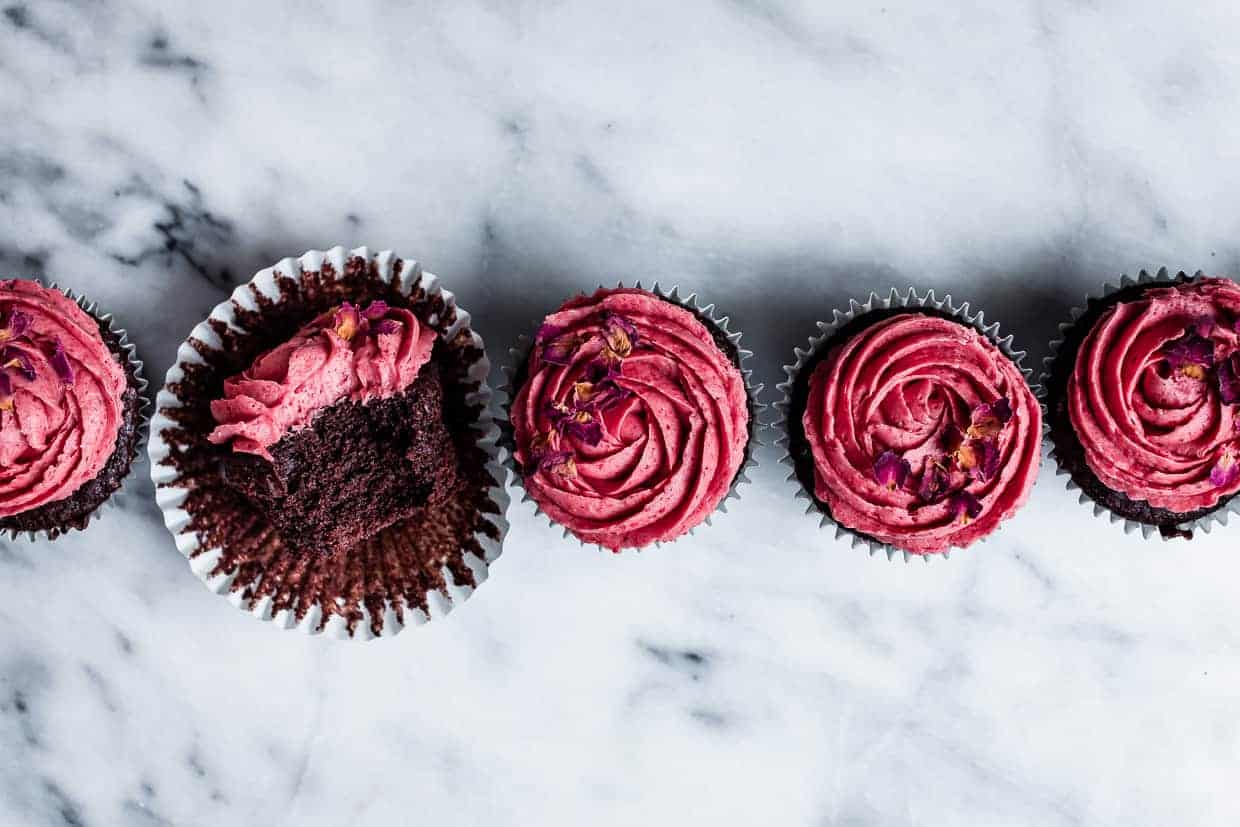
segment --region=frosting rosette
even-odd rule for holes
[[[936,553],[968,545],[990,534],[1025,502],[1035,480],[1040,460],[1041,410],[1018,366],[993,343],[965,323],[908,309],[870,323],[827,350],[812,370],[800,422],[811,455],[815,498],[829,510],[832,519],[849,530],[914,554]]]
[[[123,418],[121,398],[127,387],[126,374],[101,337],[99,323],[64,294],[29,281],[0,280],[0,517],[8,517],[65,499],[99,474],[115,450]]]
[[[390,307],[383,301],[376,301],[360,309],[345,301],[338,309],[322,314],[302,328],[288,341],[259,356],[245,372],[224,381],[224,397],[211,402],[211,411],[218,425],[207,438],[214,444],[230,443],[234,451],[253,453],[271,459],[270,449],[286,432],[309,425],[317,412],[342,400],[359,401],[389,397],[401,392],[414,381],[423,365],[429,360],[437,333],[407,309]]]
[[[1226,279],[1202,278],[1186,283],[1147,289],[1133,300],[1116,303],[1102,313],[1082,341],[1067,383],[1066,399],[1071,422],[1090,470],[1104,485],[1131,498],[1180,515],[1211,509],[1240,490],[1240,286]]]
[[[646,290],[619,287],[572,299],[544,320],[522,371],[510,409],[516,458],[527,490],[545,513],[583,541],[616,550],[673,540],[700,524],[724,499],[743,464],[749,439],[750,410],[743,374],[703,320],[689,310]]]

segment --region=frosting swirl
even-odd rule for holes
[[[1018,367],[987,339],[967,325],[910,310],[872,324],[831,349],[811,373],[802,424],[812,454],[816,495],[840,525],[916,554],[933,553],[966,546],[987,535],[1024,503],[1034,483],[1040,460],[1041,411]]]
[[[114,450],[122,421],[121,398],[127,382],[124,371],[103,340],[97,321],[61,292],[27,281],[0,281],[0,406],[0,517],[12,516],[67,497],[99,474]]]
[[[543,510],[583,541],[616,550],[672,540],[699,524],[724,498],[743,461],[748,440],[749,409],[742,373],[717,344],[705,324],[690,311],[639,289],[601,289],[591,296],[574,298],[546,318],[527,364],[527,374],[509,411],[516,442],[516,458],[525,471],[525,487]]]
[[[1137,300],[1115,304],[1103,313],[1081,343],[1067,387],[1068,414],[1081,443],[1087,465],[1103,484],[1133,499],[1146,501],[1152,506],[1183,514],[1215,507],[1221,499],[1240,492],[1240,402],[1225,384],[1234,378],[1233,364],[1240,364],[1240,285],[1225,279],[1203,278],[1189,284],[1147,289]]]
[[[271,460],[269,449],[287,432],[309,425],[318,411],[343,400],[362,401],[396,395],[412,383],[431,355],[436,335],[434,329],[422,323],[411,311],[376,301],[363,310],[346,303],[306,324],[290,340],[259,356],[245,372],[224,381],[224,398],[211,401],[211,411],[217,426],[207,438],[214,444],[230,443],[234,451],[253,453]]]

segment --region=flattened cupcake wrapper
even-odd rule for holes
[[[137,358],[136,346],[129,340],[126,329],[115,326],[112,313],[100,314],[98,303],[70,289],[61,287],[55,282],[45,283],[38,278],[29,280],[39,285],[60,292],[73,301],[92,318],[101,323],[117,340],[120,351],[128,367],[127,371],[133,375],[136,381],[139,396],[135,440],[130,452],[129,465],[121,481],[121,487],[114,491],[109,497],[86,516],[86,522],[80,530],[85,530],[106,510],[117,508],[130,497],[129,482],[134,464],[142,454],[142,447],[146,439],[150,418],[150,399],[147,392],[149,384],[144,375],[144,363]],[[24,538],[30,541],[46,540],[53,541],[74,529],[56,529],[59,533],[53,537],[50,529],[35,531],[11,529],[4,532],[12,539]]]
[[[298,258],[287,258],[259,272],[247,283],[236,288],[229,299],[217,305],[206,320],[198,324],[178,350],[176,363],[169,369],[164,386],[158,393],[149,450],[152,478],[166,525],[194,573],[211,591],[227,597],[232,604],[260,619],[315,635],[322,634],[341,639],[367,639],[396,636],[408,625],[419,625],[447,614],[487,579],[490,565],[500,556],[508,525],[504,516],[509,503],[496,424],[488,411],[492,392],[486,382],[491,367],[480,336],[470,328],[470,314],[455,304],[454,294],[440,286],[438,277],[423,270],[416,260],[405,260],[398,277],[392,265],[400,259],[391,251],[372,253],[366,246],[348,250],[339,245],[326,251],[310,250]],[[183,405],[172,387],[183,377],[183,364],[205,362],[192,341],[217,349],[220,342],[209,326],[212,320],[229,324],[234,320],[233,301],[250,310],[257,309],[249,286],[254,285],[264,297],[279,302],[278,277],[297,280],[301,272],[316,272],[331,264],[339,281],[349,260],[360,257],[377,268],[378,279],[397,285],[406,296],[418,289],[440,298],[446,308],[456,310],[456,322],[438,333],[446,341],[466,330],[481,356],[470,365],[467,379],[478,382],[478,390],[466,396],[467,402],[481,406],[482,413],[474,428],[483,434],[477,443],[487,457],[486,468],[493,482],[486,492],[498,511],[487,518],[498,531],[496,539],[477,531],[474,536],[484,553],[483,558],[467,551],[462,557],[475,578],[475,586],[456,583],[447,565],[440,567],[445,589],[426,593],[427,610],[406,604],[398,612],[390,599],[384,601],[380,633],[373,633],[373,613],[361,602],[358,607],[363,615],[351,631],[347,619],[335,612],[320,629],[323,611],[316,602],[299,621],[290,609],[273,612],[270,595],[254,601],[244,591],[231,588],[238,572],[213,573],[223,549],[205,547],[197,534],[183,531],[192,517],[182,506],[190,489],[176,485],[177,471],[163,463],[171,451],[162,432],[175,424],[161,411]],[[425,321],[435,326],[440,317],[434,316]]]
[[[773,426],[779,433],[774,444],[782,448],[780,462],[792,469],[786,479],[797,487],[797,498],[806,501],[806,514],[820,517],[820,528],[835,526],[835,539],[848,538],[854,548],[866,548],[871,556],[884,551],[889,561],[900,555],[906,562],[919,557],[928,563],[932,557],[949,558],[951,550],[928,554],[916,554],[856,532],[837,522],[820,508],[812,493],[805,489],[795,472],[795,462],[791,452],[788,418],[791,407],[793,387],[803,367],[835,333],[855,319],[876,310],[907,308],[911,310],[931,308],[973,328],[983,335],[1014,363],[1028,382],[1033,372],[1022,364],[1027,352],[1013,349],[1013,335],[1001,336],[999,322],[986,324],[983,311],[971,312],[968,301],[956,306],[949,293],[939,300],[933,289],[921,295],[911,285],[902,295],[894,286],[884,297],[873,291],[863,304],[851,298],[847,311],[834,310],[831,322],[817,321],[819,333],[809,338],[808,348],[794,348],[795,362],[783,366],[787,379],[776,387],[784,393],[782,399],[774,405],[779,415]],[[970,545],[975,546],[988,541],[993,533]]]
[[[1057,476],[1064,476],[1066,489],[1077,494],[1079,504],[1089,507],[1095,517],[1106,515],[1112,524],[1122,524],[1124,533],[1129,535],[1139,533],[1146,539],[1158,538],[1164,541],[1174,539],[1162,534],[1157,525],[1135,521],[1118,514],[1094,500],[1077,485],[1071,476],[1071,471],[1063,465],[1051,434],[1050,413],[1048,406],[1048,385],[1056,362],[1069,332],[1073,330],[1091,302],[1103,299],[1121,290],[1140,285],[1167,286],[1194,281],[1206,275],[1200,269],[1190,276],[1182,271],[1172,275],[1165,266],[1153,274],[1141,269],[1135,279],[1127,274],[1122,275],[1118,283],[1103,283],[1100,293],[1087,295],[1083,304],[1072,308],[1069,321],[1059,324],[1060,335],[1048,345],[1050,354],[1043,361],[1043,369],[1035,390],[1043,409],[1045,438],[1050,446],[1050,456],[1055,462]],[[1203,516],[1179,525],[1179,529],[1192,532],[1200,531],[1209,533],[1216,524],[1226,526],[1232,514],[1240,515],[1240,496],[1235,496],[1228,503]]]
[[[747,472],[758,466],[757,451],[763,444],[759,436],[764,426],[760,420],[767,407],[758,398],[765,385],[752,382],[752,370],[743,366],[753,356],[752,352],[741,347],[742,331],[730,331],[731,317],[719,314],[715,303],[701,305],[697,293],[680,296],[678,285],[664,290],[657,281],[648,289],[638,281],[630,287],[647,290],[661,298],[688,310],[709,321],[736,349],[749,405],[750,418],[745,458],[725,495],[714,511],[726,514],[728,500],[740,499],[739,487],[750,482]],[[611,551],[600,545],[583,541],[544,512],[525,487],[522,473],[516,462],[514,437],[510,423],[511,406],[518,391],[513,384],[518,373],[527,360],[532,344],[530,336],[521,335],[515,347],[509,348],[509,362],[503,369],[505,381],[500,390],[504,395],[502,406],[501,440],[505,453],[504,463],[511,472],[514,482],[522,491],[521,503],[533,503],[534,513],[543,518],[554,528],[561,528],[565,539],[575,539],[581,547],[594,546],[600,550]],[[615,552],[640,552],[648,548],[671,544],[684,537],[693,535],[700,526],[712,524],[713,511],[701,523],[674,540],[654,543],[641,547],[625,547]],[[619,281],[613,288],[625,288],[631,286]],[[613,289],[600,283],[597,289]]]

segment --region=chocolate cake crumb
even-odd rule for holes
[[[427,594],[447,587],[442,571],[445,566],[456,584],[477,585],[465,555],[485,556],[476,535],[500,539],[499,508],[488,491],[499,484],[488,471],[489,455],[477,444],[483,433],[481,405],[467,400],[480,387],[468,371],[483,355],[465,327],[444,341],[442,334],[456,326],[456,313],[442,298],[417,287],[408,296],[398,287],[403,261],[393,261],[393,281],[383,281],[374,262],[351,256],[339,278],[329,262],[316,271],[302,271],[294,278],[277,274],[278,300],[273,300],[252,285],[247,287],[256,310],[234,301],[232,325],[213,319],[208,322],[222,344],[217,348],[192,338],[190,342],[204,363],[181,362],[184,378],[168,387],[182,404],[160,410],[175,424],[161,433],[171,451],[164,461],[177,475],[169,485],[189,489],[182,507],[191,517],[183,532],[198,535],[200,543],[194,557],[216,547],[222,552],[211,573],[234,575],[230,588],[251,602],[270,597],[272,614],[288,609],[299,623],[316,606],[320,612],[319,630],[334,616],[342,616],[351,635],[368,610],[371,632],[382,633],[384,607],[390,603],[402,624],[411,609],[428,610]],[[230,448],[211,444],[206,437],[216,427],[209,403],[223,396],[223,381],[247,368],[258,355],[289,339],[308,321],[345,301],[361,304],[376,300],[408,309],[442,335],[432,356],[442,387],[443,418],[455,456],[455,476],[440,500],[416,506],[408,515],[350,548],[308,553],[290,547],[251,499],[229,484],[222,472]]]
[[[1195,278],[1181,272],[1172,281],[1152,282],[1125,287],[1104,297],[1090,299],[1084,312],[1065,333],[1059,350],[1050,366],[1044,386],[1050,434],[1059,464],[1070,476],[1073,481],[1090,499],[1122,517],[1135,522],[1156,527],[1162,537],[1192,539],[1193,533],[1189,524],[1226,506],[1233,497],[1224,498],[1214,507],[1183,513],[1155,507],[1144,501],[1131,499],[1123,493],[1110,488],[1095,475],[1086,462],[1084,448],[1072,423],[1068,408],[1067,387],[1081,344],[1105,311],[1116,304],[1139,300],[1148,290],[1193,282]]]

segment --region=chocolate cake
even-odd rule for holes
[[[223,459],[223,476],[230,486],[253,501],[289,548],[308,553],[340,553],[424,507],[439,504],[452,492],[456,474],[456,454],[443,419],[443,390],[437,365],[432,361],[423,368],[415,382],[399,395],[366,403],[344,401],[319,412],[310,426],[286,434],[270,448],[271,462],[255,454],[233,453]]]

